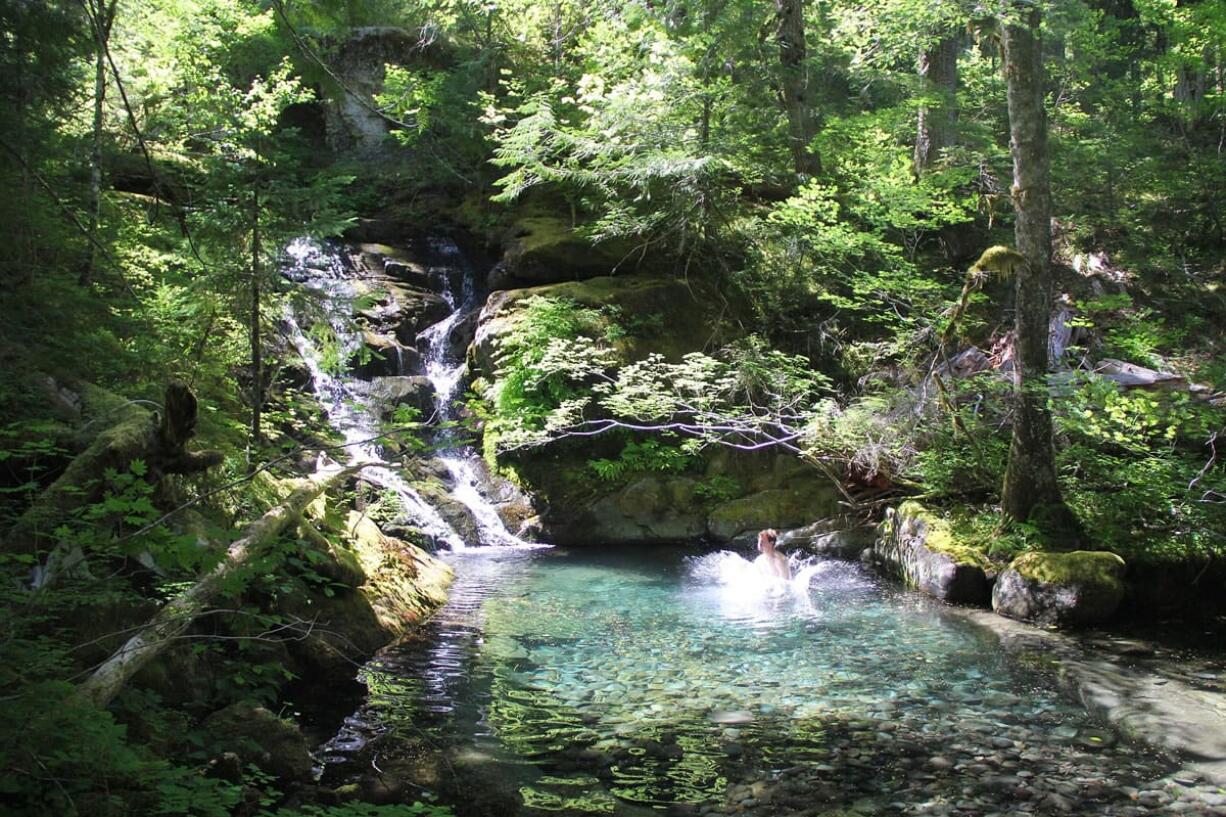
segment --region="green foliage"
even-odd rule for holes
[[[738,480],[730,476],[717,474],[706,479],[696,485],[694,491],[696,496],[702,501],[710,505],[717,505],[744,495],[744,489]]]
[[[290,809],[279,809],[269,812],[261,812],[260,817],[453,817],[453,811],[447,806],[417,802],[411,804],[393,805],[377,805],[356,801],[335,806],[306,806]]]
[[[1067,399],[1067,409],[1056,414],[1057,429],[1068,441],[1058,454],[1069,504],[1078,514],[1097,543],[1131,559],[1165,560],[1196,557],[1217,551],[1226,527],[1226,511],[1213,495],[1222,478],[1222,466],[1210,458],[1204,443],[1221,422],[1218,413],[1182,393],[1167,394],[1142,390],[1121,391],[1106,379],[1089,376],[1079,383]]]
[[[522,312],[499,352],[498,384],[493,397],[493,421],[486,430],[507,445],[514,445],[545,428],[552,414],[582,394],[593,378],[598,377],[613,361],[610,350],[602,347],[591,337],[601,332],[605,321],[597,310],[583,308],[567,299],[534,296],[524,303]]]
[[[663,434],[660,439],[649,438],[641,441],[631,440],[627,442],[616,459],[595,459],[587,461],[589,468],[602,480],[608,482],[620,482],[631,474],[642,472],[678,473],[687,470],[695,461],[696,451],[692,440],[677,443],[676,435]]]

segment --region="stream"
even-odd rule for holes
[[[525,541],[507,529],[491,500],[479,456],[447,427],[464,374],[462,344],[453,336],[481,301],[478,277],[453,242],[432,238],[424,262],[452,312],[418,335],[422,371],[434,387],[436,416],[445,426],[432,440],[452,499],[466,507],[477,525],[478,541],[463,537],[369,440],[378,433],[368,383],[322,364],[328,355],[305,316],[287,311],[286,326],[311,370],[314,389],[355,462],[372,462],[364,478],[397,496],[404,516],[430,537],[457,574],[448,603],[416,634],[376,656],[360,673],[367,699],[316,753],[327,785],[356,787],[368,798],[398,801],[437,797],[462,817],[529,815],[751,814],[866,815],[1168,814],[1139,805],[1136,797],[1176,769],[1175,760],[1123,739],[1058,692],[1043,666],[1027,667],[999,653],[992,636],[920,596],[876,579],[858,565],[793,557],[793,582],[769,579],[747,554],[690,547],[567,552]],[[337,250],[304,242],[291,246],[286,274],[315,294],[344,360],[362,342],[350,315],[358,291]]]

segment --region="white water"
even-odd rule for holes
[[[782,614],[808,616],[817,614],[816,597],[832,594],[842,596],[872,590],[872,583],[854,565],[793,553],[787,557],[792,578],[784,579],[775,574],[764,554],[751,560],[736,552],[724,550],[685,559],[684,571],[685,581],[709,596],[727,619],[767,624]]]
[[[450,315],[420,333],[418,339],[425,365],[425,375],[433,386],[437,415],[444,424],[454,419],[454,396],[466,369],[463,354],[453,354],[452,334],[479,305],[475,284],[475,274],[451,239],[434,239],[431,248],[439,260],[432,271],[445,282],[442,295],[452,310]],[[483,493],[479,456],[470,446],[458,444],[453,433],[445,429],[441,436],[442,450],[436,458],[447,470],[453,481],[451,496],[466,506],[478,524],[484,544],[517,547],[538,546],[510,533],[493,505]]]
[[[367,464],[362,473],[364,480],[394,493],[405,515],[430,538],[457,551],[470,544],[381,456],[377,438],[380,433],[376,412],[369,405],[371,384],[349,374],[328,369],[322,347],[302,326],[302,316],[287,306],[284,319],[292,341],[310,371],[314,392],[327,413],[331,425],[342,435],[350,464]],[[357,291],[337,250],[300,238],[287,246],[285,275],[317,293],[323,315],[335,337],[335,352],[342,364],[361,348],[361,334],[352,317]],[[439,268],[446,283],[443,296],[453,310],[446,318],[423,331],[419,337],[425,348],[426,375],[435,389],[436,413],[444,422],[453,419],[453,396],[464,372],[464,362],[452,360],[448,352],[451,336],[469,310],[476,307],[471,273],[453,242],[441,241],[433,248],[447,263]],[[482,545],[531,546],[508,531],[494,507],[481,492],[477,456],[469,447],[454,445],[453,435],[444,431],[444,452],[437,458],[455,482],[449,494],[469,509],[479,529]]]

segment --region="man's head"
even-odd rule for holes
[[[765,553],[773,551],[777,543],[778,537],[778,532],[773,529],[767,529],[759,532],[757,544],[758,550]]]

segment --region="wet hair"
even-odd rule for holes
[[[776,529],[766,529],[760,532],[759,536],[765,538],[772,546],[777,544],[779,535]]]

